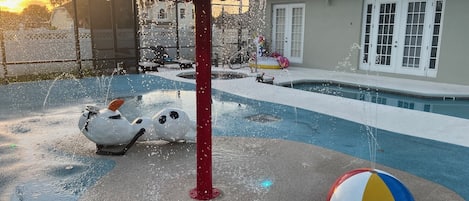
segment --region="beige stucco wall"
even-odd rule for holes
[[[265,34],[271,39],[271,29],[272,5],[286,3],[305,3],[305,35],[303,63],[292,64],[292,66],[298,66],[312,68],[317,68],[338,71],[353,71],[359,73],[369,73],[373,74],[373,72],[365,72],[358,69],[359,50],[352,48],[355,44],[360,44],[362,21],[363,0],[268,0],[268,5],[266,11],[266,21],[267,29]],[[464,84],[469,85],[469,38],[469,15],[467,11],[469,7],[469,1],[465,0],[446,0],[443,22],[443,27],[437,77],[433,78],[426,77],[387,73],[375,73],[381,76],[385,76],[450,83]]]
[[[439,67],[438,74],[436,80],[441,82],[460,83],[469,85],[469,13],[467,9],[469,8],[469,0],[447,0],[444,12],[442,37]]]
[[[271,0],[266,10],[267,29],[271,28],[272,4],[287,3],[305,3],[305,30],[303,63],[291,65],[296,66],[301,66],[315,68],[332,69],[340,68],[343,70],[357,69],[359,50],[349,51],[354,44],[359,44],[360,40],[361,24],[362,0],[315,0],[299,1]],[[268,34],[270,40],[271,30],[267,30],[266,36]],[[348,61],[352,66],[342,64]]]

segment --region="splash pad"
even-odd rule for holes
[[[277,179],[273,178],[275,179],[266,179],[260,180],[262,184],[262,187],[270,188],[268,189],[273,189],[277,187],[277,186],[281,186],[281,182],[280,184],[281,179]],[[314,163],[309,163],[305,161],[301,161],[304,163],[302,164],[303,168],[306,167]],[[250,144],[245,148],[251,148],[251,150],[254,146],[256,149],[258,145],[254,144]],[[216,154],[224,153],[222,154],[227,154],[231,153],[225,151],[223,152],[216,152],[215,156],[220,156]],[[27,132],[27,128],[22,129],[20,128],[17,130],[20,132]],[[81,166],[76,166],[77,168],[76,170],[80,170],[82,168],[79,168]],[[186,192],[187,189],[183,189],[183,190],[178,192]],[[259,171],[255,172],[260,174],[264,171]],[[263,148],[259,148],[258,151],[266,151],[261,149]],[[294,165],[295,161],[289,161]],[[155,172],[151,171],[147,172],[155,174]],[[247,177],[251,178],[252,176],[251,175],[247,175]],[[69,169],[67,165],[64,169]],[[249,182],[244,183],[249,186]],[[10,146],[13,147],[22,147],[20,146]],[[354,159],[350,159],[346,162],[348,162]],[[193,170],[191,167],[189,170]],[[265,189],[263,189],[258,190],[261,191]],[[143,150],[141,149],[136,149],[139,150]],[[345,164],[340,164],[343,165],[347,165]],[[266,168],[264,169],[268,169],[270,168]],[[302,178],[300,179],[304,179],[306,178]],[[318,196],[316,197],[320,197],[322,196]],[[22,190],[18,191],[21,192],[21,191]],[[288,147],[283,147],[286,148]],[[152,164],[147,164],[150,165]],[[134,171],[137,172],[139,171]],[[53,174],[56,175],[58,174]]]
[[[252,199],[271,200],[287,200],[290,195],[300,200],[324,199],[331,183],[347,169],[366,167],[370,163],[359,158],[368,159],[368,150],[364,144],[361,125],[293,107],[244,98],[214,90],[213,102],[214,136],[213,157],[214,161],[213,172],[216,186],[225,189],[220,200]],[[77,117],[81,114],[82,107],[76,108],[77,103],[102,102],[98,101],[82,100],[78,95],[73,103],[58,90],[52,90],[46,104],[47,108],[57,108],[37,115],[33,112],[25,119],[1,121],[1,130],[18,141],[10,141],[2,133],[0,137],[6,146],[0,147],[7,152],[0,158],[7,163],[0,168],[8,167],[8,158],[25,155],[34,156],[16,161],[31,161],[34,165],[24,175],[32,175],[31,170],[63,176],[59,177],[49,175],[43,180],[36,177],[19,186],[19,191],[25,199],[34,195],[35,186],[28,182],[43,181],[41,186],[51,188],[40,196],[56,191],[68,195],[70,190],[75,192],[76,200],[130,200],[190,200],[187,192],[193,187],[192,182],[196,179],[194,170],[196,145],[192,143],[173,143],[161,145],[152,142],[136,144],[124,157],[107,157],[107,162],[93,161],[99,158],[94,155],[95,145],[80,134],[76,126]],[[444,196],[451,196],[451,200],[464,200],[443,187],[413,175],[419,173],[419,166],[432,166],[433,172],[455,172],[466,162],[463,148],[456,149],[450,145],[416,139],[381,131],[380,140],[386,155],[399,161],[377,161],[388,166],[408,164],[399,162],[411,158],[410,167],[396,167],[404,172],[377,165],[377,168],[391,172],[406,183],[416,198],[420,200],[445,200]],[[119,110],[129,119],[152,115],[154,111],[170,106],[183,108],[193,120],[196,116],[195,85],[191,83],[172,81],[153,75],[126,75],[113,77],[111,87],[109,97],[126,97],[126,102]],[[43,85],[38,82],[7,86],[3,88],[28,89],[26,93],[36,92],[33,97],[41,99],[45,94],[40,89],[49,87],[50,83]],[[84,90],[83,95],[94,90],[95,77],[79,80],[83,88],[72,87],[64,93]],[[428,147],[427,152],[434,153],[434,147],[446,147],[436,156],[432,155],[430,160],[418,152],[412,151],[416,145],[411,142],[417,142],[420,149]],[[251,91],[253,86],[271,88],[276,86],[253,83],[245,87],[240,82],[238,88]],[[58,80],[54,89],[60,89],[70,85],[69,80]],[[42,101],[30,101],[21,110],[27,113],[29,105],[42,107]],[[58,104],[59,100],[67,102],[72,108],[63,111]],[[457,163],[446,161],[455,155],[463,161]],[[399,145],[402,152],[388,151]],[[440,166],[433,164],[444,159],[446,165]],[[89,98],[102,100],[103,95]],[[61,185],[67,185],[69,190],[63,190]],[[349,154],[344,156],[333,150]],[[429,196],[428,189],[434,190]],[[265,93],[279,92],[270,90]],[[456,181],[455,185],[464,186]],[[274,121],[256,121],[269,119]]]

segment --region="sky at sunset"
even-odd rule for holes
[[[0,0],[0,9],[3,11],[15,12],[16,13],[21,13],[23,9],[29,6],[34,4],[38,5],[47,6],[48,9],[52,9],[52,6],[50,4],[50,0]],[[245,6],[248,5],[249,0],[242,0],[242,3],[238,0],[212,0],[213,5],[214,4],[221,4],[236,5],[240,5],[240,3]],[[239,9],[234,6],[229,7],[227,5],[224,10],[231,13],[237,13]],[[221,6],[214,5],[214,10],[213,8],[214,15],[218,15],[221,10]],[[247,11],[247,7],[243,8],[243,12]]]
[[[21,13],[23,9],[29,6],[30,5],[36,5],[47,6],[48,9],[51,9],[52,7],[49,0],[0,0],[0,8],[2,11],[6,11],[18,13]]]
[[[243,5],[243,9],[242,12],[244,12],[248,11],[248,7],[244,7],[249,5],[249,0],[242,0],[242,2],[241,2],[238,0],[213,0],[211,1],[213,5],[212,8],[212,15],[215,16],[215,17],[220,15],[221,11],[222,5],[231,5],[229,6],[224,6],[224,11],[228,13],[238,13],[239,11],[239,6]]]

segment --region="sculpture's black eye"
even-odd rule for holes
[[[138,124],[141,124],[143,121],[143,119],[139,119],[135,122]]]
[[[171,111],[170,113],[170,117],[173,119],[175,119],[179,118],[179,114],[175,111]]]
[[[159,119],[160,120],[158,120],[160,124],[164,124],[166,121],[166,115],[162,115]]]
[[[111,119],[121,119],[122,118],[120,114],[112,116],[108,117]]]

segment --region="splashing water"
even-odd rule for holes
[[[287,70],[289,69],[284,68],[283,71],[286,72],[288,79],[290,82],[290,86],[293,90],[293,79],[291,79],[291,76],[289,71]]]
[[[380,150],[380,146],[378,142],[378,129],[375,127],[370,126],[366,125],[366,133],[368,141],[369,152],[370,156],[369,154],[371,164],[371,168],[375,169],[377,156],[377,151]]]
[[[367,137],[369,151],[369,155],[371,164],[371,168],[375,168],[376,164],[377,154],[377,150],[381,150],[380,146],[378,142],[378,106],[372,103],[379,100],[378,92],[368,88],[362,91],[362,95],[364,96],[363,108],[365,116],[365,133]],[[373,100],[376,98],[376,101]]]
[[[68,78],[71,79],[80,85],[80,88],[84,88],[79,80],[73,75],[69,73],[63,72],[65,73],[63,73],[55,78],[52,83],[49,87],[47,93],[43,102],[43,106],[42,107],[43,111],[45,111],[47,102],[50,94],[57,81],[64,78]]]
[[[107,105],[110,92],[111,88],[112,81],[114,76],[114,72],[110,75],[112,76],[106,76],[102,75],[101,77],[96,77],[96,80],[98,88],[100,92],[100,94],[105,94],[103,102],[105,106],[106,105]]]
[[[378,116],[377,105],[369,104],[379,100],[378,91],[374,91],[368,88],[362,91],[364,99],[363,109],[365,113],[365,119],[364,123],[365,131],[364,131],[367,137],[369,152],[369,156],[371,164],[371,168],[375,168],[376,164],[377,155],[377,151],[381,150],[380,146],[378,142],[378,131],[377,127],[378,121]],[[352,65],[351,59],[354,58],[354,52],[359,51],[361,48],[358,43],[353,43],[349,48],[347,55],[340,61],[336,67],[336,70],[348,70],[354,72],[358,69],[357,67]],[[375,92],[377,94],[371,94]],[[368,70],[367,73],[368,76]]]
[[[354,54],[355,50],[360,50],[361,48],[359,44],[357,43],[353,43],[349,48],[349,50],[347,56],[344,57],[342,61],[339,61],[337,66],[336,67],[337,70],[345,68],[350,70],[353,72],[355,72],[357,69],[357,67],[352,66],[352,64],[350,60],[354,57],[353,52]]]

